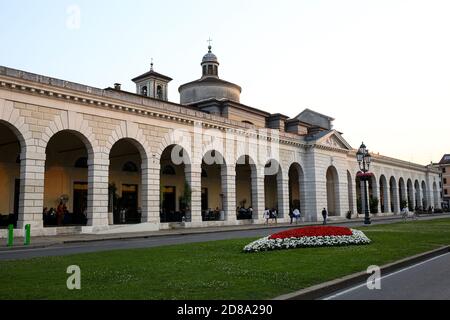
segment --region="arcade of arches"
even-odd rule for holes
[[[361,197],[364,185],[357,178],[358,166],[354,150],[339,131],[335,130],[332,117],[307,109],[292,118],[277,113],[273,114],[240,103],[241,86],[219,79],[218,58],[210,49],[202,60],[202,66],[212,66],[213,73],[208,72],[200,79],[179,87],[180,103],[168,102],[168,86],[171,78],[150,70],[132,80],[136,85],[135,93],[124,91],[118,83],[112,88],[101,89],[0,66],[0,228],[15,224],[18,234],[23,234],[24,226],[30,224],[34,235],[54,235],[67,232],[100,233],[153,231],[182,227],[190,228],[264,223],[263,214],[266,209],[277,212],[280,222],[289,222],[289,213],[298,208],[305,221],[320,221],[322,208],[326,207],[332,219],[342,218],[363,211]],[[403,205],[417,208],[440,207],[439,169],[431,167],[374,154],[371,169],[374,174],[368,186],[371,213],[387,214],[399,213]],[[6,237],[6,230],[0,230],[0,237]]]
[[[201,221],[252,220],[261,219],[261,211],[268,209],[278,210],[279,217],[286,217],[288,212],[298,208],[302,212],[306,212],[305,172],[301,165],[294,162],[285,171],[276,159],[269,161],[263,169],[258,168],[250,156],[242,156],[231,168],[218,151],[213,150],[206,153],[202,159],[201,170],[198,174],[200,199]],[[43,223],[45,227],[59,226],[86,225],[88,221],[89,193],[92,189],[89,185],[89,177],[93,169],[89,142],[76,131],[63,130],[51,137],[46,147],[43,194]],[[146,194],[141,182],[146,178],[143,168],[146,154],[139,142],[131,139],[121,139],[114,144],[109,152],[108,197],[109,224],[136,224],[142,221],[142,209]],[[165,148],[160,159],[160,223],[192,221],[193,199],[193,171],[188,154],[184,149],[175,144]],[[429,191],[426,182],[422,181],[381,175],[370,180],[368,186],[371,213],[386,213],[399,212],[406,204],[412,209],[438,207],[437,186],[435,182]],[[0,122],[0,192],[9,200],[0,202],[0,212],[2,216],[2,226],[12,223],[17,225],[21,195],[21,136],[5,122]],[[325,183],[327,209],[330,216],[342,216],[339,175],[335,167],[331,166],[326,170]],[[361,197],[363,184],[357,179],[352,179],[351,171],[347,171],[348,207],[351,212],[356,206],[361,213]],[[355,207],[354,196],[357,200]]]

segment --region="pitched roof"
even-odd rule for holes
[[[445,154],[439,163],[439,164],[443,165],[441,164],[450,164],[450,154]]]
[[[169,77],[156,72],[152,70],[150,70],[150,71],[143,74],[131,80],[134,82],[144,79],[148,77],[152,76],[156,78],[160,78],[164,79],[168,81],[172,81],[173,79]]]
[[[307,113],[311,113],[319,116],[325,118],[330,121],[334,121],[335,119],[331,117],[320,113],[315,111],[308,108],[306,108],[298,115],[294,118],[301,119],[304,114]]]

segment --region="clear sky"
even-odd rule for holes
[[[163,0],[105,0],[73,1],[59,0],[0,0],[0,65],[104,88],[120,82],[125,90],[135,91],[132,78],[149,70],[150,58],[154,58],[156,71],[174,78],[169,87],[169,99],[174,102],[179,102],[178,86],[201,77],[200,61],[207,50],[207,38],[213,38],[213,52],[220,58],[220,77],[243,87],[241,103],[275,113],[279,112],[294,117],[307,107],[336,118],[335,126],[353,147],[358,147],[363,139],[371,151],[413,162],[425,164],[439,161],[442,155],[450,152],[450,1],[426,0],[421,1],[407,0],[332,0],[328,1],[274,0]]]

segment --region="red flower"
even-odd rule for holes
[[[311,227],[306,227],[295,229],[289,230],[271,235],[268,239],[276,239],[297,238],[307,237],[330,236],[349,236],[353,235],[351,229],[346,227],[321,226],[313,226]]]

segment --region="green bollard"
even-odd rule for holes
[[[28,223],[25,227],[25,234],[24,245],[26,246],[30,245],[31,241],[31,225],[29,224]]]
[[[8,238],[7,245],[8,247],[12,247],[13,246],[14,234],[14,227],[12,224],[8,226]]]

